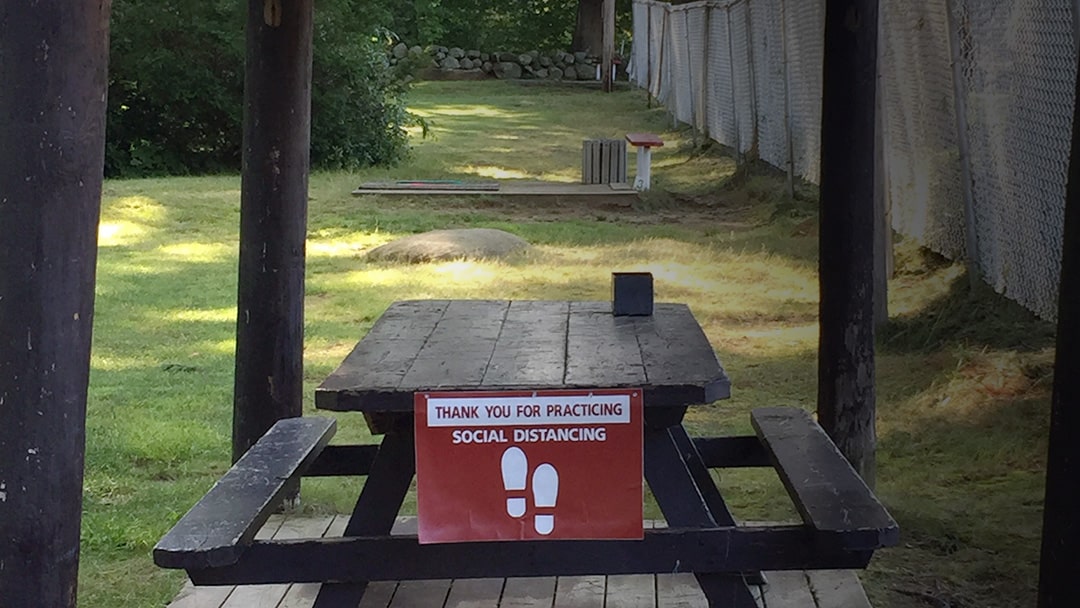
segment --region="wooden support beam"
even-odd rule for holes
[[[103,169],[109,2],[75,2],[43,0],[34,3],[8,2],[0,10],[0,221],[4,233],[0,240],[0,603],[6,608],[56,608],[76,606],[85,434],[85,419],[93,311],[98,227]]]
[[[821,162],[821,216],[819,269],[821,290],[818,409],[819,422],[867,484],[873,488],[875,465],[875,384],[873,280],[874,276],[875,194],[875,118],[878,0],[827,0],[824,48]]]
[[[309,158],[313,0],[248,0],[248,5],[238,303],[232,459],[236,461],[279,419],[302,414],[303,307]]]
[[[1076,585],[1075,576],[1080,570],[1080,521],[1076,518],[1080,510],[1080,443],[1075,439],[1080,432],[1080,384],[1074,375],[1080,363],[1080,283],[1074,278],[1080,267],[1080,103],[1074,109],[1071,150],[1065,206],[1063,247],[1061,263],[1056,356],[1049,437],[1039,583],[1038,608],[1062,608],[1080,605],[1080,585]],[[1077,82],[1076,99],[1080,99],[1080,81]]]

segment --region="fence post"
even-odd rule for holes
[[[652,8],[652,4],[645,4],[646,8],[646,38],[645,43],[647,52],[645,61],[646,67],[645,89],[647,94],[647,108],[651,108],[652,96],[651,92],[652,74],[652,59],[653,55],[651,26],[652,20],[651,14]]]
[[[731,93],[731,105],[735,134],[734,140],[737,166],[742,165],[745,161],[742,150],[739,111],[737,100],[736,84],[734,66],[734,59],[731,20],[731,5],[726,5],[724,8],[726,15],[726,29],[728,45],[729,59],[729,78]]]
[[[794,169],[791,95],[787,27],[786,10],[785,0],[779,0],[780,10],[781,45],[783,60],[783,71],[785,127],[786,163],[786,194],[789,202],[794,201]]]
[[[712,9],[711,5],[704,5],[701,10],[704,12],[703,41],[703,49],[701,79],[702,81],[699,87],[699,113],[701,116],[701,131],[707,142],[709,134],[708,119],[707,111],[709,98],[708,93],[711,84],[709,76],[709,57],[711,35],[710,20]]]
[[[964,81],[960,43],[961,30],[954,11],[956,4],[956,0],[945,0],[948,21],[949,41],[953,70],[954,100],[961,179],[964,203],[965,229],[965,262],[970,286],[974,288],[980,280],[980,266],[978,258],[978,243],[975,220],[975,207],[968,141],[968,127],[966,113],[966,91]]]
[[[752,138],[748,149],[751,157],[757,157],[757,151],[759,143],[758,124],[757,95],[753,41],[752,4],[750,0],[745,0],[745,27],[747,43],[747,48],[749,83],[751,93],[750,98],[751,102],[750,106],[751,112]]]

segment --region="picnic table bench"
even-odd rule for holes
[[[356,606],[369,581],[527,576],[693,572],[712,606],[756,607],[747,585],[763,570],[844,569],[866,567],[874,551],[898,542],[898,526],[814,420],[801,408],[759,408],[750,413],[755,435],[691,438],[681,423],[687,408],[729,397],[730,383],[689,308],[679,304],[656,304],[652,316],[612,316],[610,302],[453,301],[427,300],[394,303],[316,393],[317,408],[363,412],[374,431],[383,435],[380,445],[327,445],[336,428],[332,419],[315,417],[280,420],[156,545],[153,558],[160,567],[185,569],[194,585],[220,585],[322,582],[316,607]],[[670,527],[644,530],[642,540],[554,540],[420,544],[415,535],[389,535],[415,472],[413,394],[422,390],[521,388],[543,389],[573,387],[641,387],[644,392],[644,476]],[[368,476],[342,538],[257,540],[256,532],[301,476]],[[708,469],[768,466],[776,471],[801,517],[802,524],[738,526]]]

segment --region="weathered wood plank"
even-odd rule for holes
[[[712,346],[687,306],[683,304],[661,303],[655,305],[653,315],[633,318],[647,378],[649,385],[671,387],[686,386],[688,390],[704,388],[703,402],[708,403],[730,397],[730,382],[723,370]]]
[[[403,302],[392,305],[336,371],[317,389],[316,404],[318,408],[378,412],[411,411],[414,390],[498,388],[554,389],[580,387],[644,387],[647,408],[699,404],[727,396],[729,383],[704,335],[685,305],[663,304],[651,317],[613,317],[610,302],[466,301]],[[648,356],[654,378],[650,378],[641,352],[642,341],[654,352]]]
[[[769,608],[805,608],[817,606],[811,593],[804,571],[776,571],[767,573],[768,583],[765,594]]]
[[[504,584],[504,579],[496,578],[482,578],[480,579],[459,579],[452,582],[451,588],[445,604],[445,608],[498,608]]]
[[[342,534],[346,537],[366,535],[382,535],[390,533],[396,522],[396,516],[415,473],[414,438],[410,429],[401,432],[389,433],[383,441],[372,464],[371,471]],[[349,583],[326,584],[321,587],[315,604],[316,608],[344,606],[358,603],[364,595],[368,581],[351,579]],[[322,577],[311,582],[334,579]]]
[[[236,564],[219,568],[188,571],[195,584],[252,584],[282,582],[317,582],[328,579],[340,581],[529,576],[541,571],[553,576],[597,574],[633,574],[680,571],[709,572],[747,572],[765,569],[862,568],[869,562],[871,551],[850,551],[842,539],[821,537],[806,525],[788,526],[647,530],[642,541],[630,544],[625,541],[530,541],[419,545],[415,536],[382,536],[304,541],[259,541],[252,544]]]
[[[550,608],[553,604],[555,596],[556,582],[556,577],[525,577],[523,578],[508,578],[505,583],[500,608]]]
[[[286,491],[331,439],[336,429],[336,422],[329,418],[308,417],[280,420],[264,435],[156,545],[153,552],[155,564],[170,568],[192,568],[211,567],[234,562],[267,519]]]
[[[510,305],[489,366],[485,373],[482,383],[484,388],[510,387],[528,388],[559,385],[563,381],[566,363],[566,338],[569,309],[568,302],[550,301],[512,301]]]
[[[451,579],[403,581],[398,584],[397,589],[390,604],[390,608],[430,608],[443,606],[447,597],[451,583]]]
[[[296,608],[303,605],[302,598],[296,596],[305,590],[318,589],[318,584],[299,585],[275,584],[275,585],[238,586],[223,604],[221,608],[260,608],[267,607]],[[273,538],[280,540],[315,538],[321,537],[332,522],[332,517],[321,517],[319,518],[288,518],[275,530]],[[296,589],[291,600],[288,594]],[[301,604],[295,603],[301,599]]]
[[[606,577],[602,575],[588,575],[584,576],[566,576],[558,577],[556,584],[556,593],[553,608],[604,608],[606,591]]]
[[[167,608],[220,608],[236,588],[231,586],[195,586],[189,580]],[[286,518],[282,514],[272,514],[256,534],[255,538],[259,540],[272,539]]]
[[[608,604],[622,608],[655,608],[656,601],[655,576],[643,574],[641,575],[611,575],[607,577],[607,586],[606,595]]]
[[[411,366],[413,361],[442,317],[449,302],[444,300],[400,301],[393,304],[382,314],[365,337],[342,362],[316,389],[316,406],[323,409],[338,410],[362,409],[367,394],[395,390]]]
[[[806,572],[809,587],[815,598],[818,608],[872,608],[869,600],[856,573],[849,570],[811,570]]]
[[[464,300],[450,301],[443,316],[416,357],[398,387],[399,391],[410,392],[418,390],[467,387],[476,389],[481,383],[490,361],[509,306],[508,301]]]
[[[566,372],[564,381],[567,386],[606,387],[643,386],[648,382],[641,352],[634,329],[634,317],[616,317],[611,314],[610,303],[571,302],[566,344]]]
[[[183,587],[167,608],[220,608],[236,587],[224,586],[198,587],[187,581]]]
[[[896,544],[899,539],[899,527],[818,424],[805,411],[798,408],[757,408],[751,414],[752,424],[774,463],[777,472],[805,523],[821,535],[825,535],[855,550],[871,550]]]
[[[312,518],[289,518],[274,535],[276,539],[324,537],[332,536],[330,531],[335,525],[337,518],[333,516]],[[310,608],[318,594],[320,587],[318,583],[292,584],[275,608]]]
[[[693,574],[684,573],[676,574],[656,574],[657,608],[708,608],[708,601]]]
[[[358,605],[358,608],[388,608],[392,599],[396,592],[398,584],[396,581],[374,581],[368,583],[362,599]]]

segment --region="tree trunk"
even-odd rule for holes
[[[579,0],[576,24],[571,47],[572,52],[584,52],[593,56],[600,56],[603,48],[604,0]]]
[[[818,415],[820,423],[869,486],[874,484],[876,435],[875,431],[874,286],[875,185],[875,129],[877,0],[827,0],[824,50],[820,188],[821,200],[819,249],[820,301],[820,325]]]
[[[1039,583],[1038,608],[1062,608],[1080,606],[1080,589],[1075,580],[1080,564],[1077,549],[1080,544],[1080,523],[1077,518],[1080,507],[1080,441],[1075,440],[1080,433],[1080,384],[1073,375],[1080,366],[1080,282],[1071,279],[1080,271],[1080,103],[1074,109],[1071,150],[1065,208],[1064,231],[1058,311],[1057,343],[1048,450]],[[1080,100],[1080,80],[1077,81],[1076,98]]]
[[[97,242],[103,169],[109,2],[42,0],[35,2],[5,2],[0,9],[0,222],[4,234],[0,239],[0,603],[6,608],[67,608],[76,606],[85,437],[85,420],[92,328]]]
[[[233,433],[233,458],[234,462],[279,419],[302,415],[303,310],[310,129],[310,105],[312,58],[312,1],[249,0],[245,89],[243,173],[242,178],[238,308]]]

